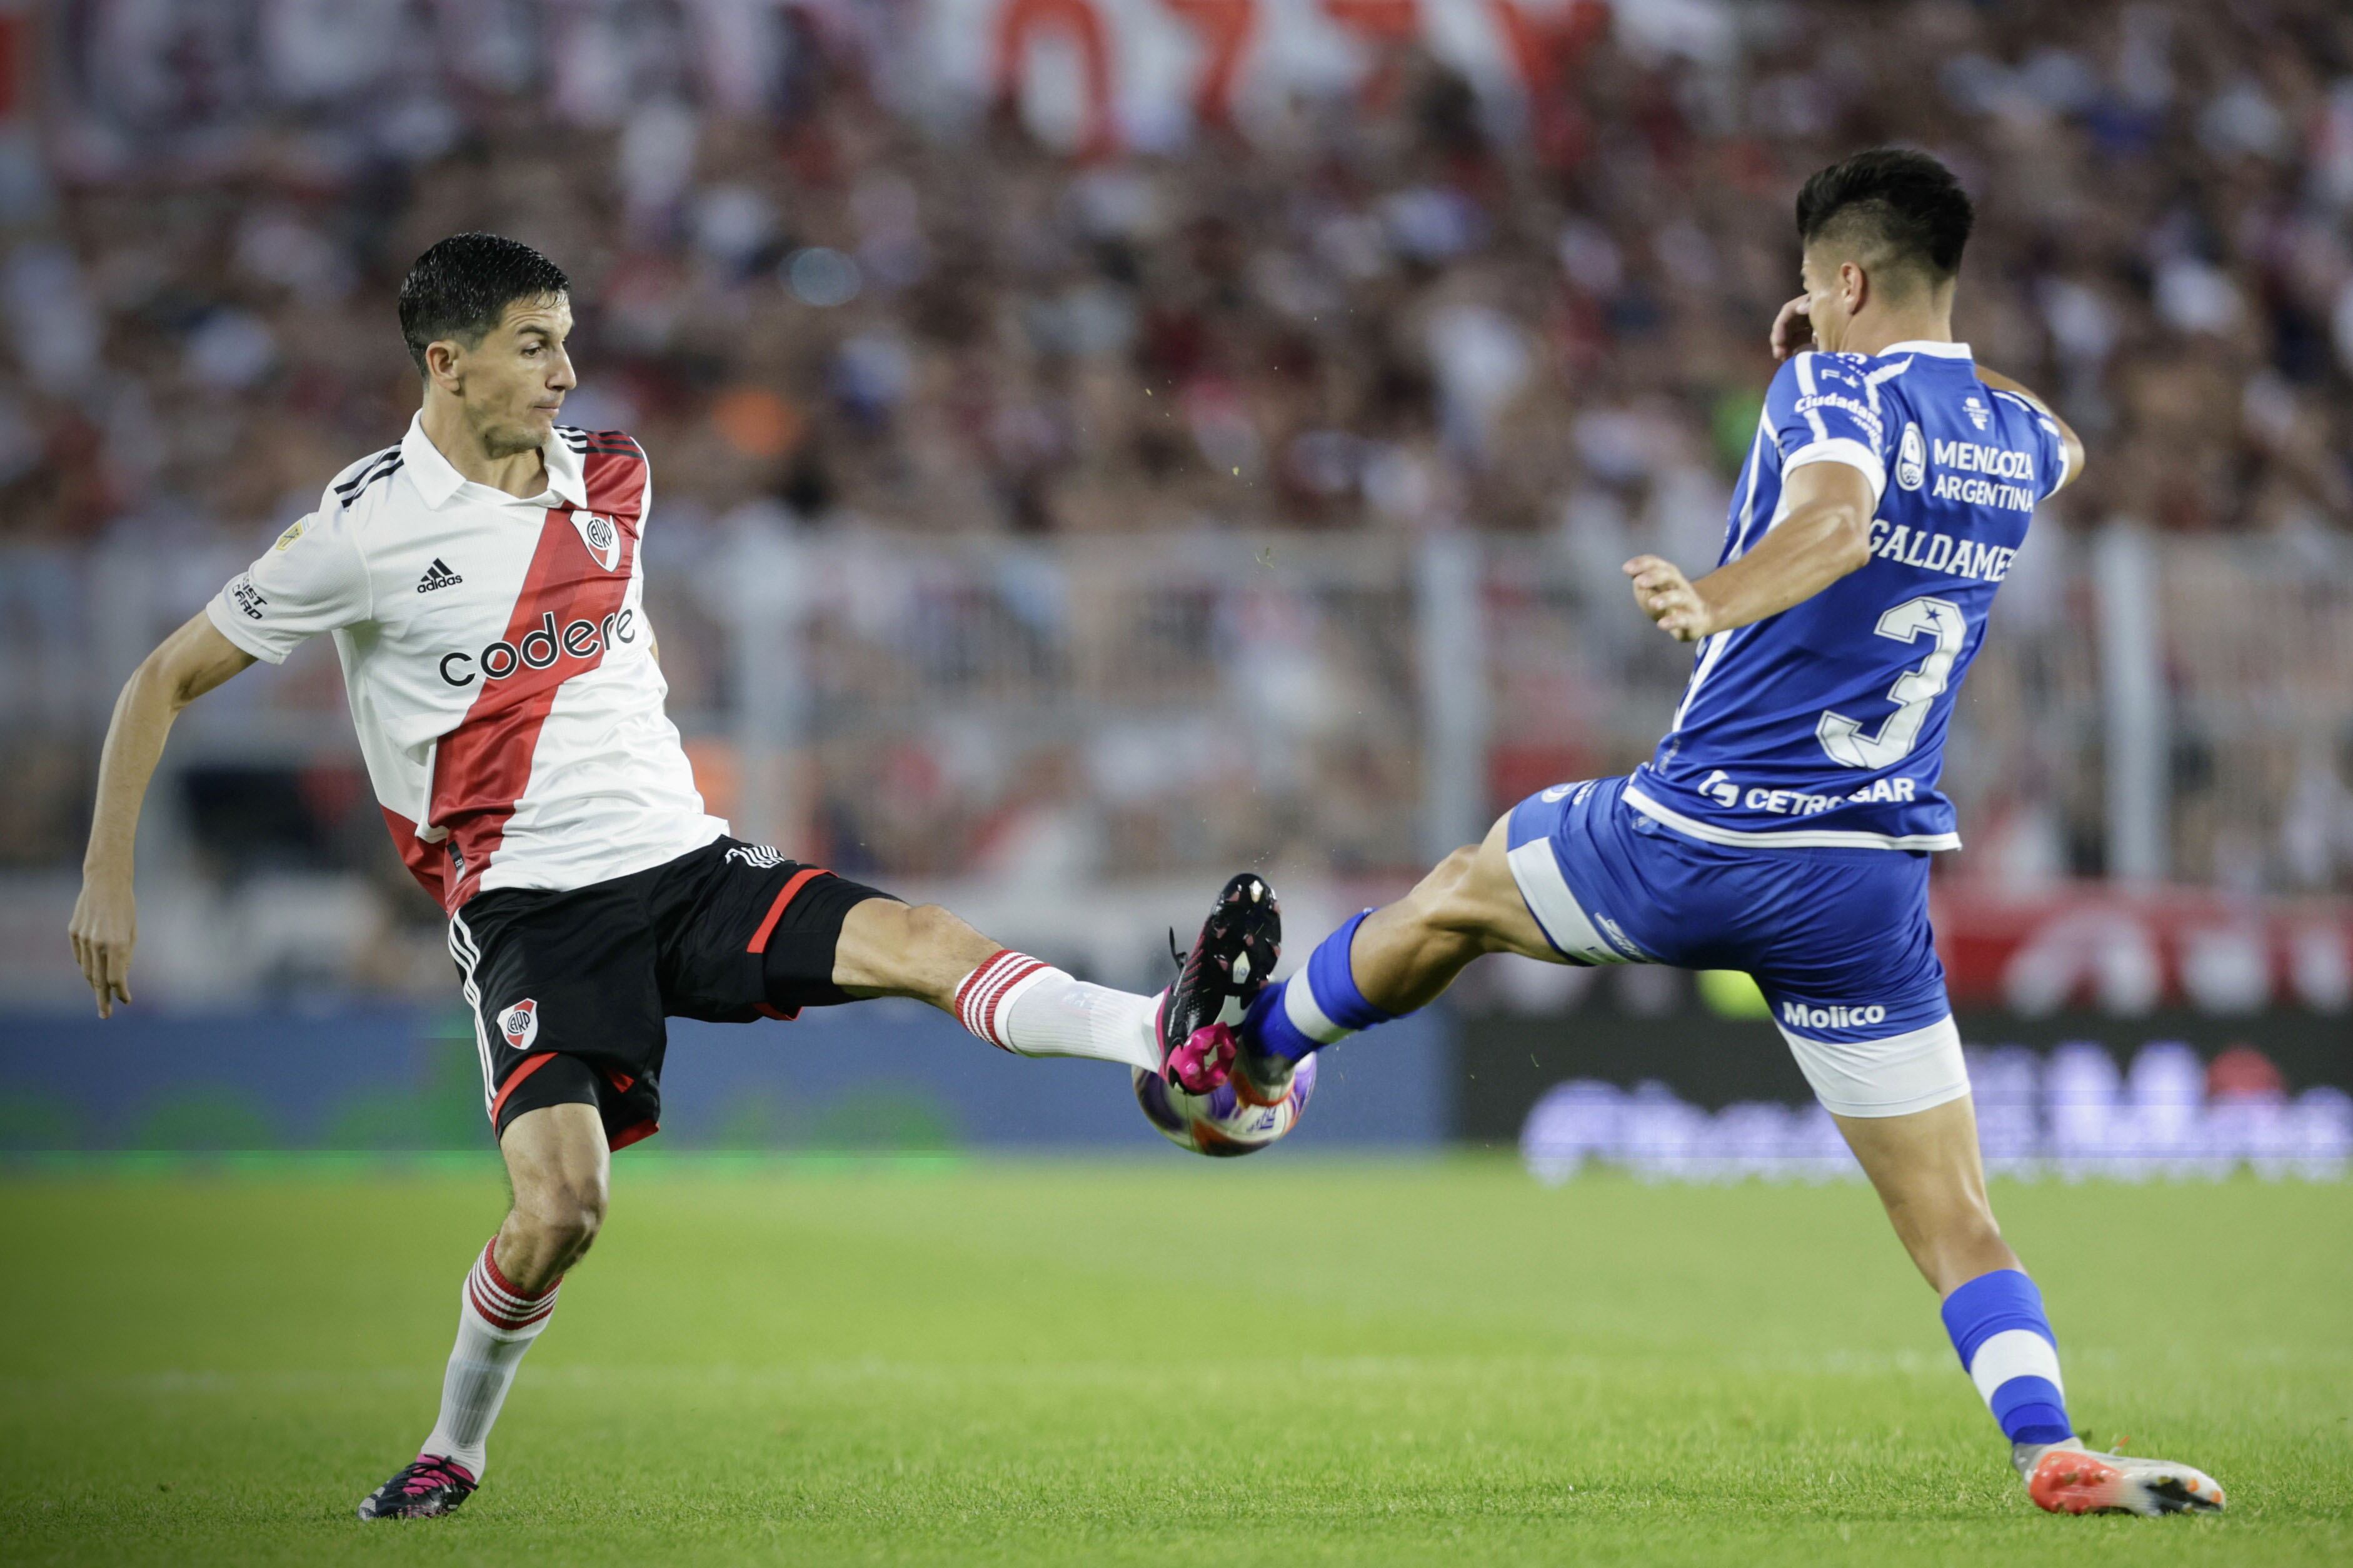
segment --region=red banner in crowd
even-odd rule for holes
[[[1934,921],[1954,1001],[1960,1005],[1998,1006],[2035,1016],[2074,1005],[2131,1016],[2172,1004],[2225,1015],[2284,1006],[2339,1013],[2353,1005],[2353,900],[2263,900],[2177,887],[2134,890],[2080,884],[2034,895],[2000,895],[1962,889],[1940,890],[1934,899]]]
[[[1584,144],[1573,68],[1604,34],[1637,56],[1726,60],[1736,47],[1736,7],[1720,0],[909,0],[878,30],[863,0],[683,0],[649,28],[628,7],[518,0],[501,48],[450,56],[448,84],[498,94],[535,80],[561,116],[586,124],[618,123],[640,97],[632,72],[681,82],[689,98],[735,113],[760,113],[789,93],[795,62],[808,38],[827,39],[841,61],[867,60],[887,100],[945,126],[1010,110],[1047,143],[1078,157],[1177,145],[1203,131],[1282,134],[1303,103],[1391,99],[1423,56],[1457,73],[1491,109],[1491,129],[1524,134],[1547,161],[1573,163]],[[418,19],[438,12],[454,30],[471,14],[461,0],[420,8],[407,0],[337,0],[307,24],[274,26],[275,0],[223,0],[200,7],[140,0],[84,0],[58,38],[68,162],[99,170],[126,160],[219,155],[218,137],[239,129],[257,135],[277,114],[409,81]],[[26,0],[0,0],[0,121],[23,87],[10,68],[25,57]]]
[[[1019,107],[1039,133],[1082,154],[1159,142],[1188,125],[1247,130],[1251,103],[1279,118],[1290,96],[1345,89],[1378,102],[1395,90],[1406,56],[1422,50],[1461,73],[1482,93],[1513,95],[1531,110],[1524,121],[1546,155],[1567,156],[1577,142],[1562,89],[1565,70],[1611,22],[1614,9],[1600,0],[954,0],[930,8],[931,58],[948,86]],[[967,76],[979,61],[987,64],[985,84]]]

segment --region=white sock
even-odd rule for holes
[[[419,1453],[445,1458],[467,1468],[479,1484],[486,1466],[486,1440],[525,1352],[543,1330],[554,1307],[561,1279],[534,1295],[523,1295],[499,1272],[494,1259],[495,1236],[470,1269],[461,1294],[460,1320],[456,1343],[448,1365],[439,1417]]]
[[[956,994],[957,1016],[972,1033],[1004,1050],[1029,1057],[1068,1057],[1106,1060],[1156,1072],[1160,1068],[1156,999],[1082,982],[1033,957],[1007,948],[978,967],[959,984]]]

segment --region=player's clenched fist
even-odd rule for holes
[[[69,935],[76,960],[95,995],[100,1016],[109,1018],[115,1000],[129,1004],[128,972],[136,941],[135,902],[130,886],[93,877],[86,879],[69,922]]]
[[[1631,581],[1631,587],[1638,606],[1662,629],[1681,641],[1695,641],[1710,634],[1713,629],[1709,606],[1677,566],[1661,558],[1645,554],[1627,562],[1622,568]]]

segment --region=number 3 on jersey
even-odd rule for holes
[[[1889,689],[1888,700],[1897,705],[1896,711],[1887,716],[1876,735],[1864,735],[1862,723],[1832,710],[1821,713],[1816,733],[1825,752],[1834,761],[1847,767],[1876,771],[1898,763],[1914,749],[1932,702],[1946,690],[1953,665],[1966,638],[1967,622],[1960,606],[1946,599],[1923,595],[1890,609],[1882,616],[1875,627],[1876,635],[1908,644],[1927,634],[1936,644],[1919,668],[1904,672]]]

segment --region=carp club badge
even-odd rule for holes
[[[527,1049],[535,1037],[538,1026],[535,999],[525,998],[505,1010],[499,1016],[499,1026],[505,1039],[512,1048],[518,1050]]]
[[[590,553],[607,572],[613,571],[617,567],[620,548],[619,529],[610,517],[583,510],[575,510],[569,514],[572,522]]]

